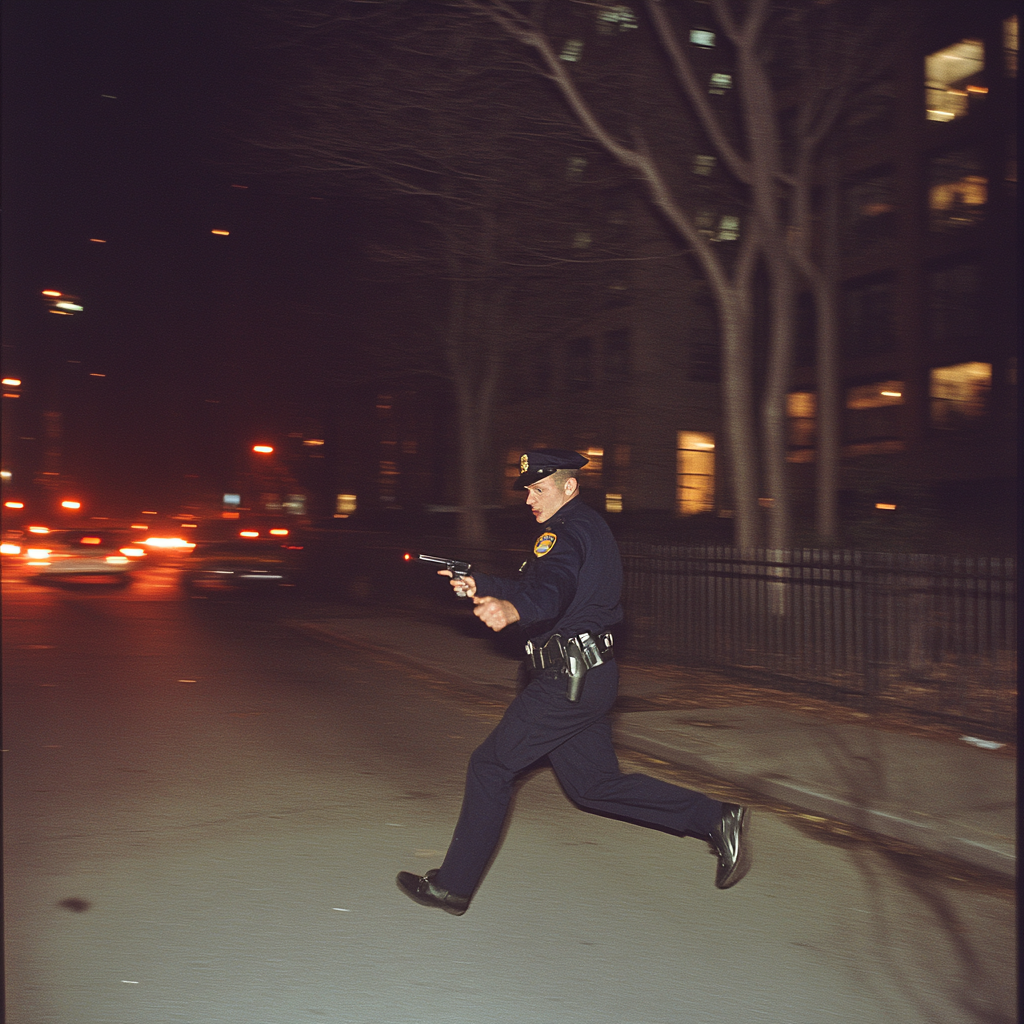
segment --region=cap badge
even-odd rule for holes
[[[556,543],[557,538],[556,534],[549,532],[544,532],[536,541],[533,550],[534,554],[539,558],[550,552]]]
[[[526,473],[529,468],[529,462],[527,454],[522,454],[520,462],[520,473]]]

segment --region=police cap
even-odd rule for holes
[[[558,449],[539,449],[526,452],[520,459],[520,475],[515,486],[525,488],[549,476],[560,469],[578,470],[587,464],[589,460],[575,451]]]

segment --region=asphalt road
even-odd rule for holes
[[[568,803],[548,770],[537,770],[521,785],[502,849],[468,913],[460,919],[413,905],[394,886],[395,873],[438,865],[457,814],[465,760],[501,712],[499,706],[461,700],[441,682],[376,656],[321,644],[283,624],[296,609],[268,603],[184,599],[173,566],[150,568],[128,590],[43,588],[14,578],[4,583],[4,786],[7,1020],[12,1024],[298,1024],[322,1020],[345,1024],[959,1024],[1016,1020],[1015,912],[1011,893],[913,873],[871,845],[828,842],[767,811],[755,812],[756,866],[744,883],[724,893],[713,887],[714,861],[703,844],[580,812]]]

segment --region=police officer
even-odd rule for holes
[[[617,697],[618,673],[610,628],[621,620],[622,567],[617,545],[604,519],[579,499],[578,471],[589,461],[574,451],[542,449],[523,454],[517,486],[527,489],[526,502],[542,529],[518,578],[508,579],[477,573],[451,582],[473,599],[475,615],[495,632],[518,622],[530,638],[526,646],[530,682],[508,707],[500,723],[470,758],[462,809],[442,866],[421,876],[400,871],[397,884],[415,902],[459,916],[465,912],[498,843],[516,775],[546,756],[566,794],[581,808],[695,836],[709,842],[718,859],[716,885],[724,890],[739,881],[749,869],[749,844],[746,839],[749,808],[719,802],[701,794],[640,774],[623,775],[613,749],[609,713]]]

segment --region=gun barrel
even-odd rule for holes
[[[445,567],[457,577],[464,576],[468,574],[471,568],[470,563],[455,559],[451,559],[423,554],[419,554],[415,556],[415,560],[426,563]],[[406,561],[414,559],[412,555],[406,554],[405,557]]]

